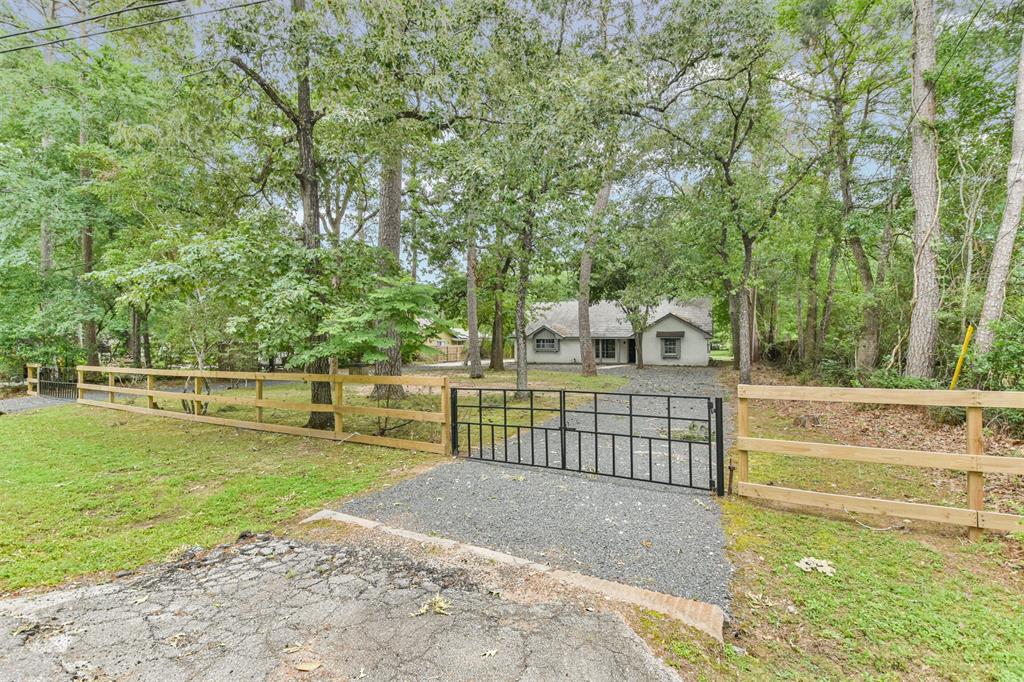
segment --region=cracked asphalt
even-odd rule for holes
[[[102,584],[79,586],[0,600],[0,679],[7,680],[434,680],[677,680],[616,613],[587,605],[588,601],[543,594],[534,599],[506,596],[501,587],[480,577],[485,570],[404,547],[370,542],[357,535],[335,545],[259,536],[204,552],[194,549],[177,562],[153,566]]]

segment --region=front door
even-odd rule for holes
[[[628,339],[628,363],[632,364],[636,363],[636,339]]]

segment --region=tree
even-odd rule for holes
[[[986,291],[979,324],[977,344],[978,351],[984,353],[992,349],[995,336],[995,324],[1001,317],[1006,294],[1006,286],[1013,258],[1013,250],[1020,224],[1022,208],[1024,204],[1024,43],[1022,43],[1018,61],[1015,102],[1011,148],[1007,176],[1006,200],[991,259]]]
[[[938,333],[938,314],[941,298],[935,249],[939,236],[938,142],[935,132],[936,115],[935,78],[936,56],[934,0],[913,0],[913,16],[911,106],[911,191],[915,208],[913,228],[914,262],[914,285],[905,374],[910,377],[927,378],[933,376]]]

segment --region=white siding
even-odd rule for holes
[[[707,366],[709,362],[708,338],[703,332],[673,316],[668,316],[658,323],[647,328],[643,335],[643,357],[645,365],[668,365]],[[683,338],[679,339],[680,351],[678,359],[672,359],[662,358],[662,340],[656,337],[658,331],[663,332],[684,332]]]
[[[527,349],[527,362],[535,364],[581,364],[580,342],[577,338],[561,338],[546,329],[542,329],[528,338]],[[628,359],[628,340],[622,339],[617,339],[615,345],[615,357],[606,359],[597,358],[598,364],[625,364]],[[537,351],[534,341],[537,337],[556,339],[558,350],[554,352]],[[595,356],[596,354],[596,338],[595,341]]]
[[[580,362],[580,354],[579,343],[577,339],[562,339],[548,330],[542,329],[527,339],[527,362],[539,364],[568,364]],[[536,352],[534,338],[556,339],[557,352]]]

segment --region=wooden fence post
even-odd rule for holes
[[[155,384],[154,374],[147,374],[147,390],[151,391],[154,390]],[[147,403],[148,409],[156,409],[156,402],[154,396],[148,394],[147,399]]]
[[[343,415],[340,409],[344,404],[344,384],[341,376],[336,376],[334,381],[333,388],[334,420],[334,432],[336,437],[340,438],[344,431],[344,422]]]
[[[85,390],[82,386],[85,382],[85,372],[82,370],[77,370],[77,394],[78,400],[85,400]]]
[[[748,399],[740,396],[737,400],[737,411],[736,416],[737,420],[736,431],[737,437],[745,437],[749,436],[749,406]],[[749,456],[746,450],[735,449],[736,459],[736,476],[737,482],[741,484],[749,481]]]
[[[108,391],[108,402],[113,403],[115,402],[115,394],[113,390],[115,383],[115,374],[112,372],[108,372],[108,384],[111,390]]]
[[[259,401],[263,400],[263,390],[264,384],[263,379],[256,378],[255,381],[255,393],[256,415],[256,423],[263,423],[263,408],[259,405]]]
[[[26,365],[27,372],[26,387],[26,394],[29,396],[38,395],[38,376],[39,376],[37,367],[31,364]],[[36,380],[35,389],[33,389],[33,380]]]
[[[202,408],[202,404],[199,396],[202,390],[203,382],[203,378],[198,375],[194,377],[194,392],[197,396],[194,401],[193,414],[197,416],[201,414]]]
[[[451,424],[450,387],[450,379],[445,375],[441,389],[441,412],[444,420],[442,424],[441,442],[443,454],[452,455]]]
[[[966,407],[967,445],[969,455],[984,455],[983,425],[983,412],[981,407]],[[984,508],[984,474],[979,471],[969,471],[967,475],[967,500],[969,509],[981,512]],[[976,541],[981,539],[983,532],[981,526],[969,527],[968,534],[970,541]]]

